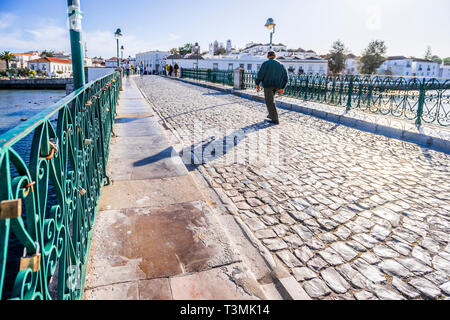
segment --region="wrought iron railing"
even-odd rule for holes
[[[382,76],[356,76],[352,75],[342,76],[332,76],[308,74],[297,75],[289,74],[288,83],[285,90],[285,95],[307,101],[322,103],[344,107],[348,110],[354,109],[413,120],[419,125],[423,123],[431,123],[443,126],[450,126],[450,79],[422,78],[411,77],[407,78]],[[234,82],[233,71],[223,71],[199,69],[183,69],[181,74],[182,78],[189,78],[204,81],[220,83],[233,86]],[[242,75],[243,89],[254,89],[257,72],[243,71]]]
[[[182,68],[180,74],[181,78],[188,78],[201,81],[205,81],[215,83],[232,86],[234,85],[234,76],[233,71],[226,71],[206,69],[192,69]]]
[[[331,76],[307,74],[303,75],[294,75],[290,74],[285,91],[285,95],[303,100],[345,107],[347,110],[356,109],[369,112],[415,120],[418,125],[422,123],[432,123],[450,127],[450,79],[389,77],[381,76]],[[254,88],[257,73],[245,71],[243,76],[244,88]]]
[[[108,182],[106,171],[109,149],[119,92],[120,74],[114,73],[88,84],[22,124],[0,136],[0,293],[2,299],[79,299],[83,295],[85,274],[93,228],[102,186]],[[29,157],[17,151],[20,144],[30,136]]]

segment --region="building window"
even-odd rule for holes
[[[248,64],[247,66],[247,70],[250,71],[252,70],[252,64]]]
[[[240,68],[244,69],[245,65],[244,64],[240,64]]]
[[[233,63],[229,63],[228,68],[229,71],[232,71],[233,69]]]
[[[213,63],[213,70],[218,70],[218,63]]]

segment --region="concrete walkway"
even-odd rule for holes
[[[124,90],[120,95],[117,120],[114,129],[116,136],[112,140],[108,171],[112,184],[104,188],[92,246],[86,282],[85,300],[122,300],[126,299],[139,300],[244,299],[263,299],[267,298],[246,267],[213,213],[209,200],[205,197],[177,154],[173,150],[163,129],[154,116],[151,109],[131,79],[124,79]]]

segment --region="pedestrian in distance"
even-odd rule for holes
[[[176,62],[174,67],[175,77],[178,77],[178,74],[179,66]]]
[[[144,65],[142,61],[141,62],[139,67],[140,69],[140,76],[143,77],[144,75]]]
[[[127,64],[125,66],[125,71],[127,78],[129,77],[130,73],[130,67],[131,69],[129,62],[127,62]]]
[[[167,76],[169,71],[169,65],[167,64],[164,69],[165,71],[165,76]]]
[[[172,77],[174,69],[172,65],[170,65],[169,68],[169,76]]]
[[[274,124],[279,124],[278,112],[276,108],[275,95],[277,91],[281,94],[283,94],[288,81],[287,71],[283,64],[276,60],[276,53],[273,51],[269,51],[267,56],[268,60],[262,64],[257,76],[256,81],[256,86],[258,93],[261,89],[260,83],[264,84],[263,85],[264,89],[265,100],[269,114],[268,117]]]

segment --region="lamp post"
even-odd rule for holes
[[[74,85],[74,90],[81,88],[85,85],[85,77],[84,70],[83,51],[81,41],[81,35],[82,27],[81,23],[82,15],[80,8],[80,0],[68,0],[68,12],[70,31],[71,50],[72,58],[73,77]]]
[[[119,38],[122,37],[122,33],[120,28],[118,28],[115,33],[115,35],[114,33],[117,43],[117,67],[120,67],[119,60]]]
[[[271,30],[270,37],[270,50],[272,50],[272,45],[273,35],[275,32],[275,28],[276,24],[275,24],[273,19],[271,18],[269,18],[266,23],[265,26],[267,29]]]
[[[198,42],[196,42],[194,46],[195,51],[197,56],[197,60],[196,71],[197,80],[199,80],[198,74],[199,64],[199,50],[200,48]]]
[[[123,58],[124,50],[124,46],[122,45],[120,49],[121,50],[121,54],[122,64],[123,62]]]

